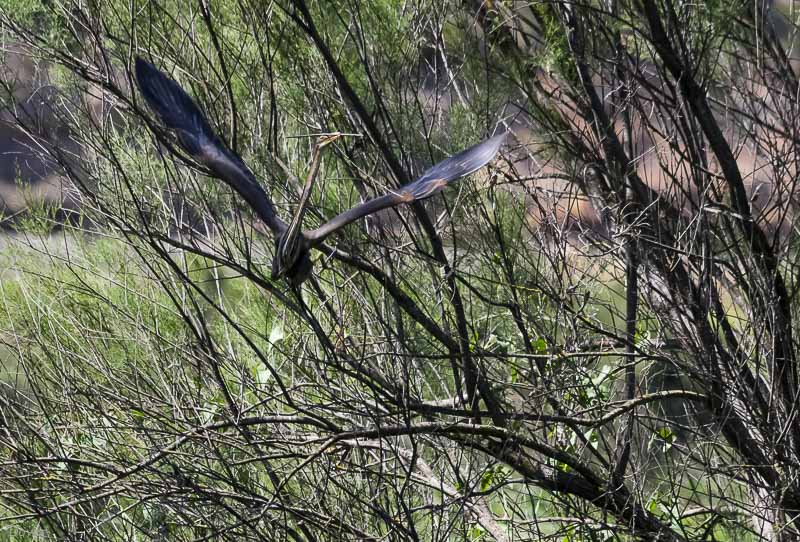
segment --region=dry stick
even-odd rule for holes
[[[636,391],[636,348],[635,344],[638,303],[638,270],[639,266],[638,243],[635,229],[639,207],[636,203],[636,195],[628,171],[623,171],[621,180],[626,188],[623,202],[625,213],[623,218],[630,233],[626,241],[625,252],[626,284],[626,310],[625,349],[629,357],[626,361],[625,376],[625,396],[630,401],[634,399]],[[627,157],[635,156],[630,117],[631,83],[628,72],[623,69],[623,62],[626,56],[619,31],[615,31],[614,38],[617,56],[616,60],[617,84],[621,84],[622,98],[617,108],[622,113],[627,146]],[[625,473],[630,460],[632,439],[635,422],[635,408],[632,408],[625,422],[621,437],[621,444],[609,482],[611,491],[623,486]],[[611,0],[613,13],[616,17],[617,0]],[[623,166],[630,170],[635,166],[629,162]]]

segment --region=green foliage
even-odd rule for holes
[[[72,104],[64,130],[80,149],[73,159],[89,233],[56,222],[55,209],[23,190],[27,210],[0,255],[0,412],[0,477],[14,487],[0,494],[0,540],[93,537],[115,540],[268,539],[272,538],[490,540],[500,533],[514,539],[625,540],[657,536],[641,526],[656,524],[690,539],[753,540],[742,517],[751,499],[737,455],[712,423],[684,423],[695,402],[653,395],[675,389],[650,383],[661,365],[694,368],[676,380],[700,386],[691,354],[662,346],[687,332],[678,325],[710,320],[720,338],[724,320],[745,343],[732,357],[744,368],[760,331],[733,293],[722,298],[722,310],[705,318],[680,318],[650,299],[666,288],[657,268],[640,268],[642,298],[632,344],[627,344],[624,248],[631,239],[657,252],[668,239],[693,237],[684,231],[650,244],[645,213],[629,226],[617,187],[599,195],[615,231],[595,236],[568,225],[559,195],[573,185],[605,191],[609,136],[595,118],[579,118],[585,104],[561,4],[533,4],[529,10],[540,31],[536,48],[508,52],[513,40],[492,39],[528,8],[511,2],[487,2],[492,18],[462,5],[431,2],[307,2],[324,47],[316,45],[296,3],[209,2],[211,28],[194,4],[140,1],[99,3],[90,13],[50,3],[13,2],[14,16],[49,75]],[[134,54],[146,56],[172,75],[197,101],[222,139],[242,155],[284,218],[296,210],[298,185],[277,162],[304,180],[315,132],[352,132],[326,150],[305,225],[314,226],[398,183],[391,159],[410,177],[484,136],[497,119],[530,127],[533,137],[512,142],[505,158],[425,202],[355,223],[326,240],[336,251],[313,252],[314,277],[297,292],[268,276],[274,243],[229,186],[173,158],[174,133],[154,135],[137,108],[144,105],[126,71]],[[605,78],[619,40],[638,61],[655,62],[636,5],[613,17],[592,1],[579,12],[589,31],[583,53],[595,77]],[[679,12],[687,49],[727,51],[743,7],[712,2]],[[622,484],[631,490],[620,500],[610,478],[623,441],[630,436],[632,453]],[[94,92],[115,106],[104,124],[81,107],[83,92]],[[698,248],[688,241],[647,266],[685,259],[694,265]],[[729,61],[699,54],[696,66],[722,81]],[[75,34],[80,18],[104,23],[97,37]],[[663,152],[682,131],[658,125],[647,136],[668,139]],[[717,276],[704,270],[689,281],[735,279],[727,268]],[[555,172],[540,184],[519,181],[529,166],[532,174]],[[465,400],[474,374],[482,380],[477,403]],[[345,81],[336,80],[321,49],[328,51]],[[540,67],[555,79],[535,88]],[[636,378],[636,396],[627,396],[627,374]],[[766,380],[769,357],[754,355]],[[667,412],[670,401],[685,413],[679,420]],[[722,237],[713,249],[744,244]],[[716,507],[722,495],[736,512]],[[650,524],[629,519],[643,512]],[[536,134],[539,124],[555,133]]]
[[[563,24],[556,12],[557,7],[546,3],[541,3],[533,6],[538,22],[542,26],[543,46],[539,48],[539,56],[534,56],[532,60],[547,70],[555,71],[568,80],[577,82],[577,71],[570,52],[570,48]]]

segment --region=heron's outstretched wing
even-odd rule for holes
[[[229,150],[215,134],[197,105],[187,93],[173,80],[142,58],[137,56],[135,66],[136,79],[140,90],[148,104],[161,120],[166,127],[174,131],[182,148],[197,161],[208,168],[212,174],[225,182],[239,193],[274,233],[278,235],[286,229],[286,225],[276,214],[271,201],[252,173],[239,156]]]
[[[306,232],[306,236],[313,246],[321,243],[328,235],[352,222],[377,211],[390,207],[426,198],[440,191],[450,182],[474,172],[484,166],[494,158],[508,134],[504,132],[469,148],[436,164],[426,171],[417,179],[394,192],[369,200],[340,214],[319,228]]]

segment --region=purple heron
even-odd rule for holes
[[[426,198],[440,191],[450,182],[474,172],[490,162],[498,152],[506,137],[505,133],[494,136],[438,163],[427,170],[416,180],[390,193],[368,200],[340,214],[316,229],[302,231],[302,221],[309,196],[320,164],[322,148],[338,137],[336,133],[319,139],[315,145],[310,168],[297,212],[289,224],[278,217],[268,196],[244,161],[220,140],[193,99],[171,78],[148,62],[137,56],[135,66],[136,78],[139,88],[147,103],[168,129],[175,133],[180,147],[214,176],[228,184],[245,200],[274,234],[276,246],[272,264],[272,279],[286,278],[294,287],[300,284],[309,276],[312,269],[309,253],[311,249],[321,244],[327,236],[354,221],[383,209]]]

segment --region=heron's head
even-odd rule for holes
[[[294,286],[298,286],[307,279],[311,272],[313,264],[310,258],[310,252],[305,238],[301,235],[293,236],[293,239],[289,236],[285,234],[277,238],[276,242],[275,253],[273,258],[271,276],[273,280],[285,278]]]
[[[346,134],[339,132],[329,133],[323,134],[319,136],[316,142],[316,146],[321,149],[329,145],[340,138]]]

